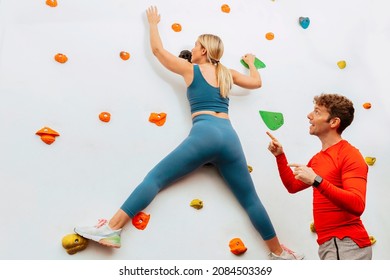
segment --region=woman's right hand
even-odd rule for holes
[[[150,6],[146,11],[147,16],[149,24],[152,25],[156,25],[160,22],[160,18],[161,18],[159,14],[156,6]]]
[[[245,54],[242,58],[246,64],[247,63],[249,65],[254,65],[254,63],[256,56],[252,54]]]

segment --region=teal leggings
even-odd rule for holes
[[[268,215],[257,194],[251,177],[249,173],[245,157],[238,137],[229,120],[209,115],[199,115],[193,119],[193,126],[188,137],[174,150],[154,167],[132,193],[120,208],[131,217],[148,206],[159,192],[164,188],[207,163],[213,163],[233,193],[247,213],[252,223],[264,240],[268,240],[276,236],[273,226]]]

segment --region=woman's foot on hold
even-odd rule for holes
[[[98,224],[94,226],[80,227],[75,227],[74,230],[75,232],[83,237],[97,242],[108,247],[119,248],[121,247],[121,233],[122,229],[116,230],[111,229],[108,224],[108,221],[104,219],[99,219]]]

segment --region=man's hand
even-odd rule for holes
[[[315,178],[317,175],[313,170],[312,168],[305,166],[307,165],[293,163],[287,165],[293,168],[293,173],[295,177],[295,179],[297,179],[308,185],[312,185],[314,182]]]
[[[268,146],[268,149],[275,157],[279,155],[284,153],[283,148],[281,144],[271,133],[267,131],[267,135],[271,138],[271,141]]]

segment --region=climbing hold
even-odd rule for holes
[[[59,136],[61,135],[57,132],[48,127],[44,127],[35,133],[40,136],[42,141],[49,145],[53,143],[55,141],[55,137]]]
[[[258,69],[265,68],[266,66],[262,61],[257,58],[255,58],[254,64],[257,70]],[[247,63],[242,59],[240,61],[243,66],[249,69],[249,67]]]
[[[62,63],[62,64],[67,62],[68,60],[67,56],[66,55],[61,53],[57,53],[54,57],[54,58],[57,62]]]
[[[363,107],[366,109],[370,109],[371,107],[371,103],[367,102],[363,104]]]
[[[143,212],[139,212],[134,216],[132,220],[132,224],[138,229],[140,230],[144,230],[147,226],[150,219],[150,215]]]
[[[122,51],[120,53],[120,58],[123,60],[128,60],[130,58],[130,54],[128,52]]]
[[[337,64],[340,69],[344,69],[346,66],[346,61],[344,60],[340,60],[342,61],[338,61]]]
[[[369,236],[369,238],[372,246],[373,245],[376,243],[376,240],[374,236]]]
[[[373,166],[376,161],[376,158],[374,157],[365,157],[365,159],[366,163],[370,166]]]
[[[202,201],[198,199],[194,199],[190,202],[190,206],[198,210],[203,208],[203,201]]]
[[[110,121],[111,115],[109,112],[101,112],[99,115],[99,119],[103,122],[108,122]]]
[[[77,234],[69,234],[65,236],[64,236],[62,240],[62,244],[63,248],[67,251],[68,254],[72,255],[78,252],[83,250],[87,247],[88,243],[88,240]]]
[[[173,25],[172,23],[172,27],[173,31],[178,32],[180,32],[182,30],[182,26],[178,23],[174,23]]]
[[[315,226],[313,221],[310,225],[310,228],[311,232],[315,233],[316,231]]]
[[[277,112],[259,111],[261,117],[264,122],[268,128],[272,130],[276,130],[281,127],[284,123],[284,118],[282,113]]]
[[[227,4],[223,4],[221,7],[221,11],[225,13],[230,13],[230,6]]]
[[[232,253],[236,255],[240,255],[246,252],[247,250],[247,249],[244,244],[240,238],[234,238],[229,242],[229,246]]]
[[[151,123],[155,123],[158,126],[162,126],[166,122],[166,118],[167,114],[165,113],[151,113],[149,119],[149,120]]]
[[[299,23],[303,29],[307,29],[310,23],[310,19],[307,17],[300,17],[299,19]]]
[[[253,167],[249,165],[247,165],[249,173],[250,171],[250,174],[253,170]]]
[[[58,5],[57,0],[46,0],[46,4],[51,7],[56,7]]]
[[[274,33],[270,32],[268,32],[267,34],[266,32],[265,38],[268,40],[273,40],[274,38]]]

